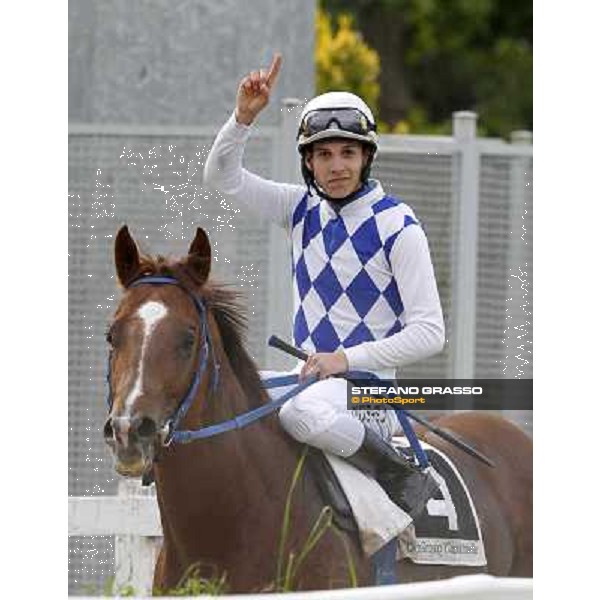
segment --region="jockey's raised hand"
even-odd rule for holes
[[[238,122],[248,125],[252,123],[256,117],[264,108],[268,103],[271,91],[277,78],[282,62],[282,54],[276,53],[268,71],[264,69],[253,71],[242,79],[238,88],[235,113]]]

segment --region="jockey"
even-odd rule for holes
[[[310,355],[300,372],[300,379],[317,374],[319,380],[282,406],[279,416],[282,426],[294,439],[340,456],[377,479],[392,500],[415,518],[438,487],[434,479],[398,454],[388,442],[400,428],[394,410],[348,411],[345,380],[329,377],[350,370],[370,371],[382,379],[393,380],[398,368],[442,351],[445,337],[443,317],[426,237],[412,209],[400,200],[386,194],[379,182],[368,177],[378,146],[375,120],[371,111],[361,98],[348,92],[329,92],[308,101],[301,115],[297,138],[305,186],[268,181],[242,168],[243,149],[258,113],[266,106],[281,65],[281,55],[276,55],[269,70],[254,71],[240,81],[235,110],[218,134],[205,164],[204,182],[284,228],[291,237],[294,305],[294,342]]]

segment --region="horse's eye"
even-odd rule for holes
[[[183,356],[187,357],[190,355],[195,343],[196,336],[196,332],[194,328],[189,328],[183,335],[180,344],[180,350]]]

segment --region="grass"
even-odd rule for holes
[[[85,595],[92,596],[100,595],[106,597],[135,597],[137,594],[135,588],[130,585],[126,585],[116,588],[115,577],[111,576],[105,580],[100,593],[98,593],[98,587],[92,584],[83,585],[83,591]]]
[[[154,589],[153,594],[156,596],[168,596],[177,597],[186,596],[209,595],[218,596],[227,592],[226,572],[219,576],[216,574],[211,577],[205,577],[201,575],[202,563],[196,563],[187,568],[177,585],[173,588],[163,590],[159,589]],[[107,579],[104,584],[100,596],[117,597],[137,597],[139,595],[133,586],[127,585],[116,588],[114,576]],[[88,595],[97,595],[97,588],[93,586],[85,586],[84,592]]]
[[[154,590],[154,594],[158,596],[192,596],[204,594],[216,596],[221,595],[227,592],[226,571],[219,576],[216,572],[213,577],[203,577],[201,574],[202,563],[193,563],[185,572],[178,583],[174,588],[166,590]]]

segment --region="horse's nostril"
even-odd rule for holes
[[[109,418],[105,423],[103,430],[103,435],[105,439],[113,439],[114,432],[111,418]]]
[[[157,432],[157,426],[154,420],[148,417],[144,417],[139,424],[136,432],[139,437],[144,438],[150,438],[155,436]]]

